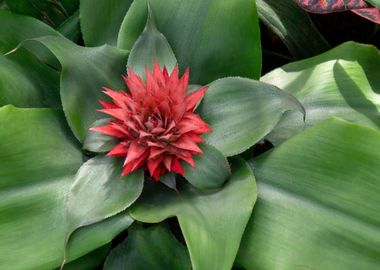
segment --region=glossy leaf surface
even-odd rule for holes
[[[228,162],[221,152],[216,149],[216,148],[206,144],[202,144],[200,147],[202,151],[202,154],[193,156],[195,163],[195,167],[193,167],[187,163],[183,163],[183,166],[185,173],[184,177],[194,186],[201,189],[216,188],[220,187],[226,180],[230,174],[230,167]]]
[[[82,142],[89,128],[94,121],[103,117],[97,110],[101,107],[98,100],[104,98],[102,91],[102,87],[108,87],[114,89],[120,89],[123,85],[121,77],[125,72],[125,66],[127,58],[127,52],[106,45],[99,47],[89,48],[81,47],[62,37],[47,36],[34,40],[46,46],[57,58],[61,62],[62,68],[60,88],[63,108],[68,122],[75,136]]]
[[[201,104],[196,110],[210,127],[214,131],[203,136],[207,143],[215,147],[226,156],[232,156],[242,152],[259,141],[275,127],[285,111],[292,110],[303,112],[303,107],[295,98],[287,94],[274,86],[245,78],[233,77],[218,80],[210,84]],[[301,122],[302,120],[302,113],[296,112]]]
[[[276,144],[281,142],[308,127],[331,116],[338,116],[344,119],[379,129],[380,125],[379,111],[380,107],[380,79],[378,69],[380,65],[380,55],[378,50],[372,46],[348,42],[318,56],[289,64],[275,70],[262,77],[262,81],[273,84],[290,93],[300,100],[306,110],[306,126],[299,118],[298,114],[288,113],[272,133],[268,136],[269,140]]]
[[[133,1],[131,0],[98,0],[95,2],[92,0],[80,0],[80,20],[83,37],[86,46],[99,46],[105,44],[116,45],[119,28],[129,7]]]
[[[35,19],[24,16],[18,15],[5,11],[0,11],[0,105],[12,104],[18,107],[47,107],[60,108],[59,87],[59,75],[57,71],[41,62],[32,54],[25,49],[21,48],[15,52],[6,56],[3,55],[15,48],[20,42],[26,39],[38,37],[43,35],[56,34],[56,32],[43,23]]]
[[[123,177],[121,177],[122,165],[122,161],[118,159],[105,156],[99,156],[90,160],[83,164],[76,175],[67,197],[67,212],[68,226],[66,236],[66,242],[73,232],[80,227],[90,225],[115,215],[125,210],[138,198],[142,191],[144,178],[141,170]]]
[[[248,270],[255,269],[271,270],[280,268],[285,270],[304,269],[321,269],[332,270],[363,269],[374,270],[378,268],[380,261],[380,208],[379,185],[380,165],[379,167],[380,152],[373,149],[380,149],[380,132],[372,129],[336,119],[331,119],[318,124],[284,143],[270,152],[253,160],[251,164],[258,181],[259,197],[251,219],[244,236],[237,259],[238,264]]]
[[[9,105],[0,108],[0,135],[1,139],[0,148],[0,188],[9,187],[51,179],[59,178],[68,175],[74,174],[82,162],[82,156],[79,148],[72,136],[66,124],[61,110],[45,109],[18,109]]]
[[[161,68],[165,66],[170,74],[174,68],[177,63],[175,56],[168,42],[164,36],[157,29],[155,24],[154,17],[150,9],[149,10],[149,14],[147,20],[146,25],[143,31],[132,47],[130,54],[128,58],[128,67],[132,69],[134,73],[145,79],[145,71],[147,67],[152,72],[154,63],[156,60]]]
[[[0,108],[0,233],[0,268],[9,270],[32,269],[49,270],[60,266],[63,259],[63,246],[66,226],[65,207],[65,195],[68,191],[75,173],[82,163],[82,156],[79,148],[69,129],[66,125],[62,111],[49,109],[20,109],[9,106]],[[126,214],[122,214],[98,224],[80,230],[73,235],[69,248],[69,261],[78,258],[107,243],[121,231],[132,223],[132,219]]]
[[[217,0],[206,1],[200,0],[187,1],[175,0],[149,0],[158,29],[168,40],[178,60],[181,72],[188,66],[191,70],[190,79],[191,83],[205,84],[219,78],[234,75],[256,78],[260,75],[261,63],[260,35],[255,1],[245,0],[239,0],[224,2]],[[118,47],[130,50],[144,28],[147,11],[146,0],[138,0],[133,2],[124,20],[119,34]],[[239,65],[232,65],[235,61]]]
[[[123,269],[136,270],[149,270],[153,269],[158,270],[190,270],[191,268],[190,259],[186,248],[174,238],[173,234],[168,229],[162,225],[158,225],[149,228],[135,227],[128,228],[128,238],[126,239],[114,249],[111,252],[107,258],[103,270],[119,270]]]
[[[87,134],[83,144],[83,148],[84,150],[96,153],[104,153],[109,151],[116,145],[118,140],[114,137],[110,136],[97,132],[91,131],[89,130]],[[92,127],[96,127],[106,125],[112,119],[110,118],[104,118],[96,121],[90,126]]]
[[[132,217],[138,221],[154,223],[159,222],[169,217],[175,216],[177,217],[189,251],[193,269],[197,270],[204,269],[219,269],[217,270],[231,269],[240,241],[242,235],[256,199],[256,190],[255,179],[247,163],[239,159],[232,164],[232,175],[229,180],[222,188],[211,191],[203,191],[195,189],[188,184],[184,184],[183,188],[176,192],[152,182],[143,193],[142,197],[130,208]],[[223,216],[223,222],[219,221]]]

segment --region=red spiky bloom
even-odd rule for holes
[[[123,77],[130,93],[104,88],[104,93],[111,98],[112,102],[99,101],[105,109],[98,110],[113,117],[107,125],[90,129],[117,138],[121,141],[106,155],[125,157],[122,175],[125,175],[140,168],[148,169],[152,177],[157,181],[160,175],[173,171],[180,174],[185,174],[180,161],[185,161],[194,167],[193,155],[202,153],[197,144],[204,141],[199,135],[211,131],[208,125],[194,112],[196,106],[202,98],[208,86],[206,86],[186,96],[189,77],[189,69],[186,70],[183,76],[179,79],[178,66],[176,66],[170,76],[165,66],[162,71],[156,61],[152,72],[146,68],[146,82],[129,68],[127,76]]]

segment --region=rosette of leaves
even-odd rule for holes
[[[0,11],[0,83],[0,213],[0,267],[6,269],[94,269],[107,256],[103,269],[229,269],[236,267],[251,269],[291,269],[304,267],[330,269],[374,269],[378,266],[379,214],[378,184],[379,158],[380,135],[378,130],[379,82],[374,69],[379,63],[379,52],[374,47],[348,43],[323,54],[273,71],[259,81],[261,61],[258,18],[255,2],[242,0],[225,3],[218,1],[150,1],[152,11],[149,16],[146,1],[100,1],[96,7],[84,0],[80,4],[80,25],[85,46],[79,46],[38,20],[6,11]],[[196,111],[214,131],[203,136],[202,155],[196,156],[195,167],[186,167],[184,177],[169,175],[156,184],[140,170],[121,178],[122,160],[104,155],[115,142],[109,137],[89,132],[90,128],[105,122],[97,99],[104,99],[102,86],[124,90],[121,76],[126,73],[126,65],[136,71],[152,67],[156,59],[161,67],[172,67],[178,62],[181,73],[189,66],[192,86],[187,89],[189,93],[205,85],[209,87]],[[275,149],[247,162],[240,155],[265,138],[274,141]],[[166,226],[165,219],[176,216],[184,240],[181,244]],[[111,240],[127,228],[129,233],[125,241],[109,252]],[[103,12],[113,19],[103,23],[92,15]],[[147,228],[138,224],[128,228],[135,221],[142,223],[162,223]],[[325,119],[335,115],[347,120]],[[306,123],[302,120],[306,109]]]

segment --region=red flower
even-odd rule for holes
[[[120,142],[106,155],[125,157],[122,175],[125,175],[140,168],[148,169],[152,177],[157,181],[160,175],[173,171],[180,174],[184,174],[180,159],[195,167],[192,155],[202,153],[197,144],[204,141],[199,135],[212,131],[209,127],[194,111],[197,104],[202,98],[208,86],[206,86],[186,96],[189,77],[189,69],[187,69],[182,77],[178,77],[178,65],[169,76],[165,66],[162,71],[156,61],[153,70],[153,74],[146,68],[146,83],[130,69],[128,69],[129,76],[125,76],[124,79],[131,93],[104,88],[104,93],[112,98],[112,103],[99,100],[105,109],[99,111],[114,117],[107,125],[91,128],[91,130],[118,138]]]

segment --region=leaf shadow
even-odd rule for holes
[[[363,93],[359,87],[351,78],[344,69],[338,60],[334,65],[333,69],[334,77],[337,87],[340,92],[342,96],[350,107],[355,110],[364,115],[373,123],[380,128],[380,113],[375,104],[366,97]]]

